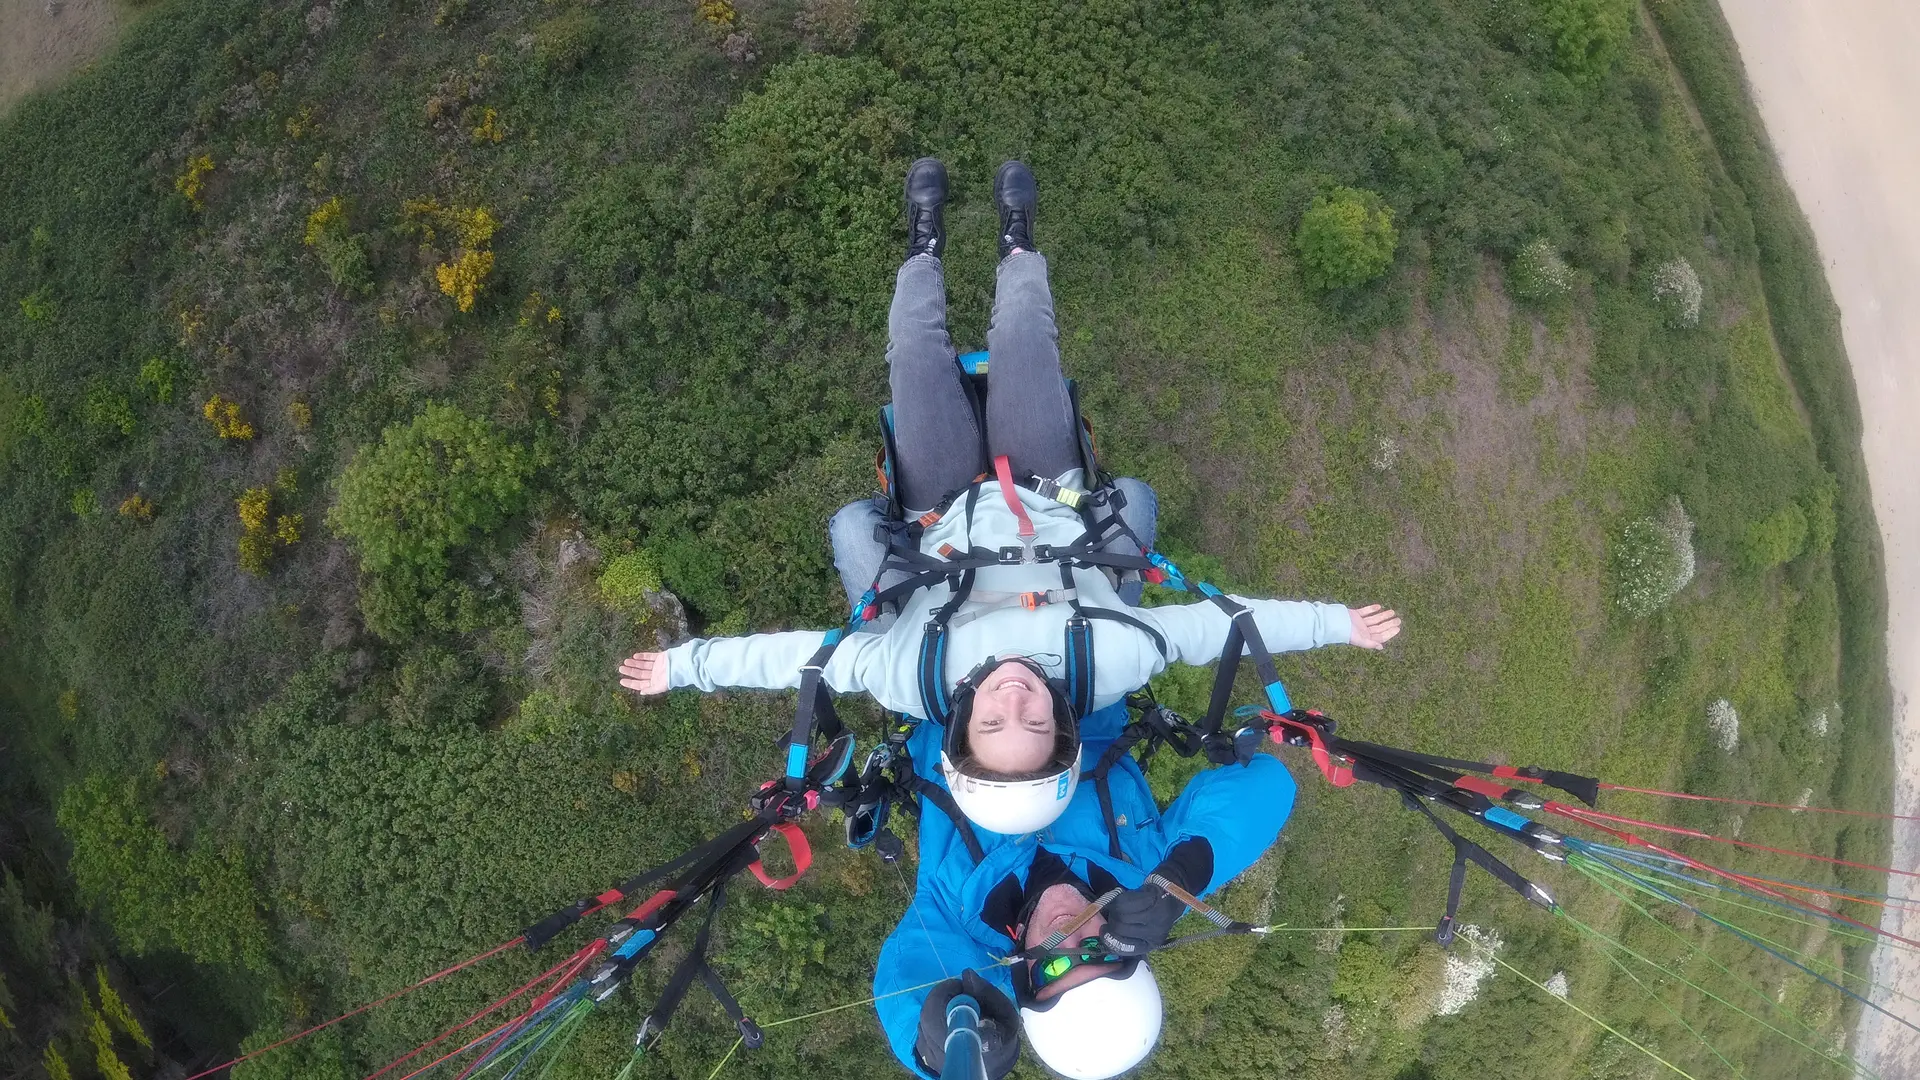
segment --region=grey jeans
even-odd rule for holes
[[[909,258],[900,268],[890,312],[888,358],[893,406],[895,450],[894,472],[904,506],[922,512],[989,469],[992,457],[1007,455],[1016,473],[1054,477],[1081,466],[1078,431],[1063,375],[1045,256],[1037,252],[1020,252],[1000,261],[988,338],[989,363],[984,432],[947,330],[944,269],[938,257],[924,254]],[[873,527],[883,520],[884,505],[876,500],[861,500],[836,512],[828,527],[836,564],[850,607],[874,580],[886,552]],[[1126,496],[1121,518],[1149,549],[1156,535],[1157,498],[1145,482],[1122,477],[1114,483]],[[1142,585],[1133,580],[1122,586],[1122,599],[1138,605]],[[1116,551],[1131,545],[1123,535],[1112,546]]]

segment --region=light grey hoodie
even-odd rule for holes
[[[1074,569],[1073,578],[1081,605],[1122,611],[1162,634],[1168,653],[1163,659],[1151,637],[1135,627],[1101,618],[1092,622],[1096,710],[1114,703],[1175,662],[1204,665],[1218,659],[1229,629],[1229,617],[1212,601],[1148,608],[1125,607],[1105,573],[1097,569]],[[850,634],[835,651],[822,676],[834,692],[866,692],[888,710],[924,716],[917,671],[925,623],[951,596],[951,588],[942,583],[915,593],[886,632]],[[822,631],[794,631],[733,638],[695,639],[667,651],[669,685],[710,691],[723,687],[781,689],[798,687],[801,667],[822,644]],[[1071,604],[1055,603],[1034,608],[1003,607],[949,629],[945,676],[949,689],[984,659],[1010,652],[1031,657],[1053,677],[1064,678],[1065,623],[1074,614]],[[1351,620],[1344,605],[1235,597],[1252,611],[1268,650],[1276,653],[1349,642]],[[936,555],[943,544],[962,551],[975,546],[995,550],[1018,543],[1016,518],[995,480],[984,483],[968,523],[964,499],[922,535],[920,550]],[[1037,531],[1037,544],[1068,546],[1082,535],[1085,523],[1072,508],[1018,486],[1015,491]],[[974,593],[1012,593],[1061,589],[1062,583],[1057,563],[992,566],[976,572]],[[1077,469],[1060,480],[1076,487],[1081,475]],[[988,606],[968,601],[963,612]]]

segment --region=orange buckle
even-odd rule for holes
[[[1021,594],[1019,598],[1021,606],[1029,610],[1035,610],[1047,602],[1045,592],[1029,592]]]
[[[944,559],[950,559],[959,552],[950,544],[944,543],[937,549],[938,554]]]

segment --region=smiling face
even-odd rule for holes
[[[974,693],[967,733],[972,758],[985,768],[1004,775],[1021,775],[1041,769],[1051,759],[1057,739],[1053,697],[1042,676],[1024,664],[1010,661],[1000,664],[986,675]]]
[[[1041,895],[1026,925],[1019,930],[1023,946],[1029,948],[1037,947],[1053,932],[1066,926],[1085,909],[1090,901],[1078,888],[1068,882],[1049,886]],[[1114,964],[1086,964],[1077,966],[1055,981],[1041,988],[1034,996],[1036,1000],[1046,1001],[1071,988],[1113,972],[1119,967]],[[1074,930],[1069,936],[1072,941],[1099,936],[1104,926],[1104,915],[1096,913],[1091,919]]]

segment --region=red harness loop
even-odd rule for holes
[[[1317,767],[1330,784],[1338,788],[1350,787],[1355,781],[1350,763],[1343,760],[1336,764],[1333,756],[1327,748],[1316,727],[1264,710],[1259,714],[1270,723],[1268,736],[1276,742],[1284,743],[1286,733],[1291,730],[1304,735],[1308,741],[1311,755]]]
[[[784,839],[794,860],[795,870],[789,875],[775,879],[766,871],[760,859],[756,858],[748,868],[763,885],[775,891],[784,891],[796,883],[810,867],[812,858],[810,845],[804,833],[797,824],[789,822],[775,823],[769,831],[778,832]]]
[[[1009,456],[1001,455],[994,458],[994,469],[1004,497],[1019,523],[1017,535],[1025,541],[1036,537],[1037,533],[1019,497],[1012,475]]]

